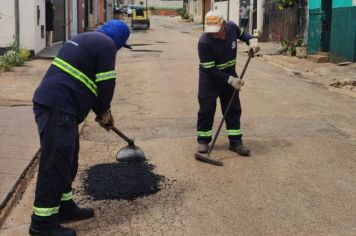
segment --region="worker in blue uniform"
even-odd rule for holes
[[[229,101],[232,96],[234,89],[239,90],[244,84],[243,80],[239,79],[235,69],[236,63],[237,43],[237,39],[249,43],[252,38],[248,33],[241,31],[239,27],[233,22],[224,20],[222,14],[217,11],[209,11],[205,17],[204,33],[200,37],[198,45],[198,50],[200,62],[199,69],[199,89],[198,94],[199,106],[197,126],[198,153],[207,153],[212,137],[212,129],[216,107],[216,101],[219,97],[222,111],[224,113]],[[238,91],[225,118],[226,125],[226,129],[230,144],[230,150],[244,156],[250,155],[250,150],[242,143],[242,133],[240,126],[241,108]],[[258,46],[251,48],[250,53],[258,52]]]
[[[60,236],[72,236],[77,234],[74,229],[61,227],[60,223],[70,221],[87,219],[95,216],[92,208],[80,208],[73,200],[72,183],[77,173],[78,167],[79,140],[78,125],[83,121],[91,109],[96,115],[95,120],[104,128],[108,130],[115,124],[110,111],[110,105],[114,92],[116,75],[115,70],[116,53],[123,47],[131,48],[125,43],[131,34],[128,27],[124,22],[117,20],[112,20],[107,22],[95,32],[88,32],[77,35],[64,44],[53,61],[43,79],[34,94],[33,98],[35,119],[37,124],[40,138],[41,151],[33,211],[29,233],[33,235]]]

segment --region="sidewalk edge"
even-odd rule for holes
[[[4,201],[1,203],[0,208],[0,229],[10,212],[13,207],[18,201],[22,196],[26,189],[28,185],[28,182],[33,178],[34,174],[34,170],[38,165],[37,166],[39,159],[40,153],[40,149],[38,149],[38,150],[30,162],[20,176],[11,190],[7,195]]]

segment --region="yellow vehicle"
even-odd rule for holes
[[[149,29],[150,25],[150,20],[149,20],[147,8],[140,7],[133,9],[132,19],[131,22],[131,26],[133,30],[139,29],[143,29],[145,30]]]

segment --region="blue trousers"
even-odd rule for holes
[[[198,93],[199,107],[197,125],[198,136],[197,139],[198,143],[203,143],[208,144],[212,139],[212,130],[216,108],[216,104],[217,98],[219,98],[222,111],[224,113],[234,91],[234,88],[228,84],[220,85],[201,83],[199,83],[199,91]],[[229,140],[231,145],[242,144],[242,133],[240,129],[241,106],[238,92],[235,96],[235,97],[225,118],[226,128]]]
[[[73,115],[52,109],[35,103],[33,110],[35,115],[35,119],[37,124],[40,138],[41,150],[40,160],[36,188],[34,205],[36,208],[45,209],[59,207],[63,193],[67,193],[72,191],[72,183],[77,173],[78,167],[79,140],[78,125],[77,118]]]

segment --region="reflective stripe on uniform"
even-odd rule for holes
[[[202,67],[206,69],[211,68],[215,66],[215,61],[211,61],[211,62],[200,63]]]
[[[238,130],[234,129],[230,129],[226,131],[228,136],[237,136],[242,135],[242,132],[239,128]]]
[[[116,73],[113,69],[112,71],[109,71],[96,74],[96,78],[95,82],[103,81],[111,79],[116,79]]]
[[[87,76],[82,72],[63,60],[57,57],[53,60],[52,64],[56,66],[65,72],[77,79],[81,82],[96,96],[97,96],[97,87],[93,81]]]
[[[62,201],[67,201],[72,199],[73,197],[73,192],[71,191],[67,193],[63,193],[61,200]]]
[[[210,131],[199,131],[197,132],[199,137],[211,137],[212,135],[212,130],[208,130]]]
[[[236,62],[236,59],[232,59],[234,60],[231,60],[225,63],[216,65],[216,67],[222,70],[222,69],[226,69],[226,68],[234,66]]]
[[[33,207],[33,214],[39,216],[50,216],[56,214],[58,214],[59,209],[59,205],[58,207],[46,208]]]

